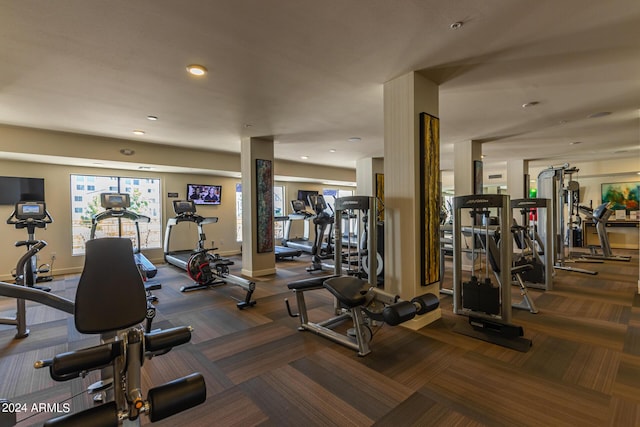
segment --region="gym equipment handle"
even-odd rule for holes
[[[206,385],[203,376],[199,373],[195,373],[170,382],[158,387],[149,390],[147,398],[149,409],[148,415],[151,422],[155,422],[163,419],[203,403],[206,399]]]
[[[191,338],[192,327],[176,327],[170,329],[158,331],[158,332],[145,333],[145,351],[150,352],[156,352],[170,349],[173,347],[189,342]]]

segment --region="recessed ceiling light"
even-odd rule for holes
[[[573,141],[575,142],[570,142],[569,145],[577,145],[583,143],[580,141]]]
[[[456,21],[458,22],[455,22],[450,25],[450,29],[455,30],[461,28],[464,24],[464,23],[460,21]]]
[[[336,149],[330,149],[329,152],[331,153],[335,153],[336,151]]]
[[[136,135],[145,135],[146,132],[142,130],[133,130],[132,133]]]
[[[191,74],[195,76],[201,76],[205,75],[208,71],[207,68],[201,65],[197,64],[191,64],[186,67],[187,71]]]
[[[588,118],[597,118],[607,116],[613,113],[609,112],[604,111],[606,112],[601,112],[593,113],[588,116]]]
[[[251,128],[252,126],[253,125],[246,123],[248,124],[244,124],[244,127],[247,128]]]
[[[158,119],[158,117],[157,116],[149,115],[147,117],[148,120],[153,121],[157,121]]]
[[[539,104],[539,102],[537,101],[532,101],[530,102],[524,103],[522,106],[522,108],[527,108],[535,106]]]
[[[483,159],[487,156],[483,154],[482,156],[481,154],[481,159]]]
[[[126,148],[122,148],[124,149],[119,150],[120,153],[126,156],[130,156],[134,154],[136,152],[132,149]]]
[[[300,156],[301,159],[305,160],[309,159],[309,156],[305,156],[307,155],[303,156]]]
[[[351,142],[360,142],[361,140],[361,138],[359,137],[351,137],[346,141]]]

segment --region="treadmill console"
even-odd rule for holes
[[[195,203],[191,200],[177,200],[173,202],[174,211],[176,215],[184,215],[195,214],[196,210]]]
[[[101,206],[106,209],[110,209],[121,210],[130,207],[130,198],[129,194],[123,193],[101,193]]]

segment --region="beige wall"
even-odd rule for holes
[[[197,206],[197,212],[203,216],[215,216],[219,218],[219,223],[206,225],[204,229],[207,239],[207,247],[211,246],[213,241],[220,254],[227,255],[240,253],[241,243],[236,241],[236,213],[235,186],[241,179],[200,174],[162,173],[151,171],[131,171],[101,168],[82,167],[0,160],[0,168],[2,176],[36,177],[45,179],[45,196],[48,210],[55,221],[46,230],[36,229],[36,238],[46,240],[48,245],[39,255],[39,263],[48,263],[55,252],[54,275],[80,272],[84,262],[83,256],[72,256],[70,181],[70,174],[81,174],[110,176],[151,177],[160,178],[163,197],[162,208],[162,234],[163,238],[167,219],[174,216],[172,201],[177,199],[167,197],[167,193],[175,192],[182,198],[186,198],[186,187],[188,183],[222,185],[222,203],[218,206]],[[24,253],[24,248],[15,248],[13,242],[26,239],[26,230],[15,230],[12,226],[0,223],[0,247],[3,255],[0,259],[0,280],[8,280],[17,260]],[[195,225],[190,223],[180,223],[172,232],[170,250],[195,248],[198,236]],[[276,185],[285,185],[285,200],[295,199],[298,189],[321,191],[325,188],[346,188],[309,183],[289,182],[276,182]],[[163,262],[163,252],[161,248],[144,250],[145,255],[154,263]],[[7,219],[13,210],[13,206],[0,206],[0,219]],[[302,236],[302,224],[295,222],[291,236]],[[287,202],[287,213],[290,210]]]
[[[82,269],[84,257],[72,256],[70,174],[141,177],[152,177],[161,179],[163,235],[167,218],[174,216],[172,202],[166,194],[173,191],[185,199],[187,183],[223,185],[222,202],[220,206],[198,206],[198,214],[219,217],[219,223],[205,226],[208,247],[214,241],[221,254],[239,253],[242,245],[236,241],[236,216],[235,185],[240,182],[240,153],[215,152],[205,150],[146,144],[142,142],[0,125],[0,175],[44,178],[47,207],[55,221],[45,230],[37,230],[36,237],[47,241],[48,245],[40,254],[39,263],[49,263],[52,252],[56,254],[54,274],[76,273]],[[321,180],[338,180],[355,182],[355,170],[311,165],[285,161],[275,161],[274,170],[276,176],[291,177],[295,176]],[[26,239],[26,231],[0,224],[0,247],[3,255],[0,259],[0,280],[10,280],[10,273],[24,249],[14,248],[14,242]],[[192,224],[180,224],[172,234],[171,249],[193,249],[197,240],[196,227]],[[286,186],[286,198],[295,198],[298,188],[322,190],[323,185],[291,182],[277,182]],[[163,262],[163,248],[144,250],[145,255],[153,262]],[[8,218],[13,208],[9,206],[0,206],[0,218]],[[124,156],[119,152],[123,147],[135,150],[134,156]],[[152,166],[152,170],[138,170],[140,165]],[[29,161],[24,161],[26,153]],[[102,162],[104,166],[94,165]]]

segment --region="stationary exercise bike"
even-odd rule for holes
[[[47,225],[53,223],[53,219],[47,211],[45,202],[41,201],[20,201],[15,204],[15,208],[11,215],[7,220],[7,224],[14,225],[16,229],[22,229],[26,228],[28,233],[28,239],[16,242],[15,247],[25,246],[28,252],[38,241],[35,237],[35,229],[40,228],[45,229]],[[46,291],[50,291],[50,287],[38,286],[35,283],[44,282],[52,281],[51,269],[51,265],[45,264],[38,266],[37,261],[37,256],[33,256],[30,261],[26,264],[24,272],[16,271],[14,276],[24,275],[24,285]],[[44,277],[43,274],[49,274]]]

